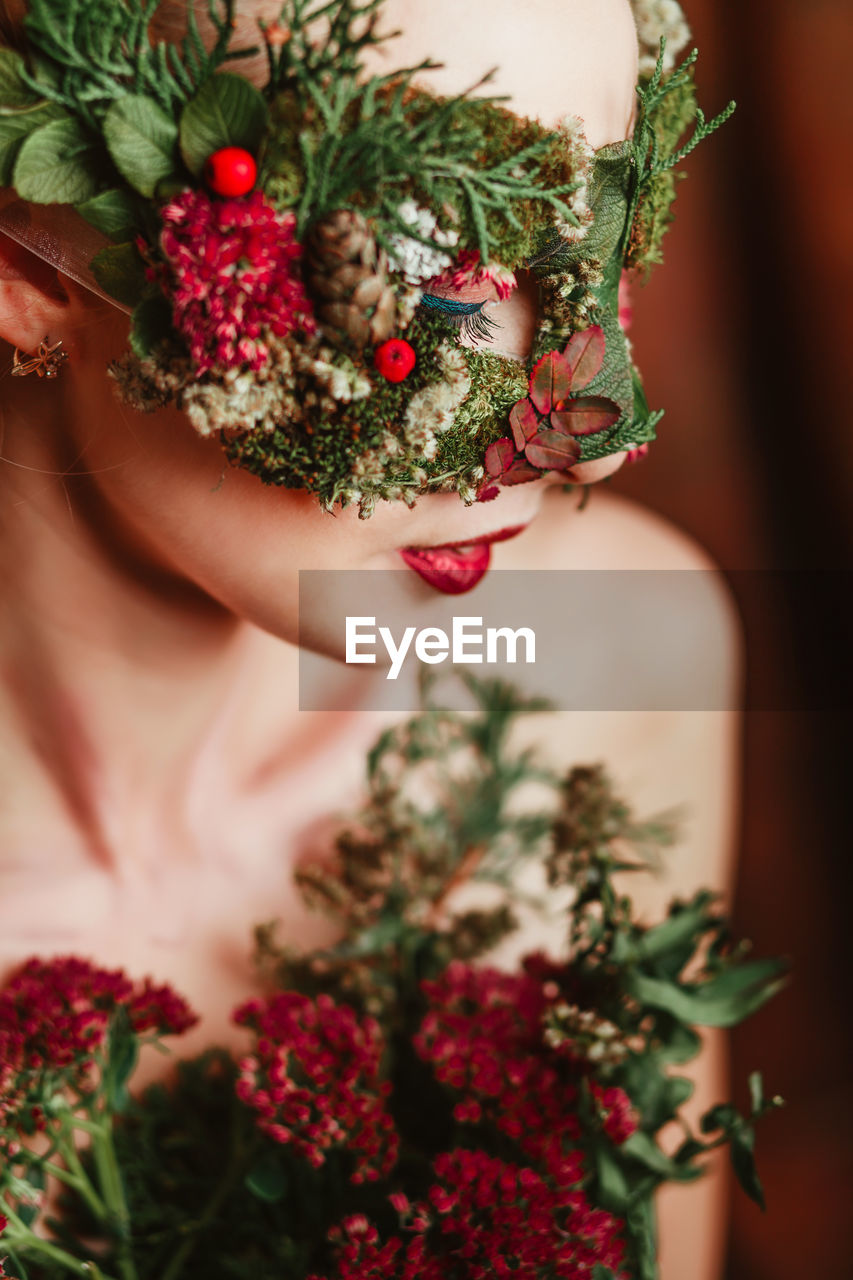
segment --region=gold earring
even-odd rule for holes
[[[63,363],[68,357],[68,352],[60,350],[62,343],[61,339],[52,346],[48,346],[48,338],[46,337],[39,345],[36,357],[23,357],[19,349],[15,348],[11,372],[13,376],[27,376],[35,371],[39,378],[46,378],[51,379],[57,376]]]

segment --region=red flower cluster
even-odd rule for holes
[[[149,277],[160,281],[171,301],[175,328],[185,337],[199,375],[216,366],[261,368],[267,360],[269,336],[282,337],[298,328],[313,332],[311,306],[303,285],[298,264],[302,249],[295,239],[295,215],[278,212],[259,190],[242,199],[216,199],[199,190],[187,190],[162,209],[163,230],[159,241],[165,263],[149,269]]]
[[[577,1186],[583,1174],[581,1153],[575,1148],[581,1130],[573,1106],[578,1091],[566,1077],[563,1053],[550,1047],[543,1038],[543,1014],[562,996],[559,985],[540,970],[532,956],[524,972],[510,974],[453,961],[437,981],[422,984],[430,1006],[414,1042],[419,1055],[432,1065],[437,1079],[462,1095],[453,1112],[459,1122],[476,1123],[485,1119],[514,1140],[530,1158],[540,1161],[561,1187]]]
[[[255,1052],[240,1063],[241,1074],[236,1087],[239,1098],[259,1113],[259,1127],[276,1141],[290,1144],[316,1168],[324,1163],[328,1149],[345,1146],[357,1160],[352,1182],[374,1181],[390,1172],[397,1158],[397,1135],[384,1101],[392,1087],[378,1078],[382,1046],[378,1023],[372,1018],[359,1019],[350,1007],[338,1004],[323,994],[315,1001],[294,992],[276,996],[266,1004],[252,1000],[237,1010],[234,1020],[256,1032]]]
[[[538,1280],[543,1274],[562,1280],[588,1280],[597,1264],[610,1268],[617,1276],[624,1261],[624,1245],[619,1235],[621,1224],[606,1212],[590,1208],[581,1192],[567,1194],[531,1169],[508,1164],[481,1151],[459,1149],[439,1156],[434,1163],[435,1182],[428,1191],[428,1203],[413,1207],[410,1229],[417,1234],[405,1244],[396,1236],[382,1244],[375,1228],[361,1214],[348,1218],[330,1235],[337,1248],[337,1280],[490,1280],[494,1277],[510,1277],[514,1280]],[[401,1197],[393,1197],[399,1209]]]
[[[0,994],[0,1130],[8,1132],[3,1144],[8,1155],[15,1144],[8,1131],[21,1125],[27,1131],[44,1128],[44,1118],[39,1103],[46,1075],[60,1085],[83,1086],[97,1050],[104,1044],[110,1021],[120,1007],[126,1010],[135,1033],[154,1030],[161,1035],[182,1033],[197,1021],[189,1006],[168,987],[156,987],[148,980],[135,986],[122,971],[107,971],[75,957],[60,957],[49,961],[29,960],[16,971]]]
[[[8,1280],[13,1280],[13,1278],[9,1276],[4,1267],[5,1259],[4,1257],[0,1256],[0,1278],[4,1278],[8,1277]],[[0,1234],[1,1236],[8,1224],[6,1217],[0,1212]],[[0,1065],[2,1065],[2,1061],[0,1061]]]
[[[604,1131],[615,1145],[622,1145],[639,1127],[638,1118],[627,1094],[619,1087],[604,1088],[593,1081],[591,1091],[601,1117]]]

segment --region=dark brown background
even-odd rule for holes
[[[794,964],[791,986],[734,1036],[734,1089],[743,1102],[747,1072],[760,1065],[768,1088],[785,1096],[788,1109],[765,1120],[757,1146],[768,1202],[766,1216],[739,1194],[733,1197],[733,1225],[727,1280],[839,1280],[853,1271],[850,1243],[851,1145],[850,1022],[845,969],[851,900],[840,891],[853,850],[853,812],[849,784],[851,715],[838,705],[848,685],[853,636],[844,584],[853,540],[853,213],[853,6],[849,0],[685,0],[701,55],[697,79],[708,115],[735,96],[740,106],[733,120],[691,158],[664,264],[634,299],[634,341],[652,404],[668,408],[651,461],[622,471],[613,486],[659,510],[697,538],[724,569],[842,570],[808,610],[775,575],[776,597],[757,611],[746,574],[731,577],[746,616],[749,679],[778,684],[784,706],[791,670],[805,698],[825,707],[821,712],[749,712],[744,721],[745,785],[735,914],[738,931],[753,939],[757,954],[787,954]]]

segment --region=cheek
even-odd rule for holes
[[[560,480],[579,485],[587,485],[596,483],[616,473],[622,466],[627,455],[625,451],[621,451],[597,460],[581,463],[561,474]]]

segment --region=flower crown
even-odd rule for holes
[[[380,77],[363,73],[362,53],[387,38],[376,30],[384,0],[287,0],[277,21],[259,24],[269,75],[262,90],[224,66],[259,50],[233,47],[235,0],[207,0],[216,41],[204,46],[191,4],[181,43],[151,42],[148,29],[158,0],[31,0],[25,24],[29,57],[0,48],[0,181],[32,204],[69,204],[110,241],[90,264],[100,290],[132,311],[129,351],[110,369],[126,401],[144,411],[175,403],[202,435],[217,434],[229,460],[270,483],[313,491],[326,508],[355,503],[366,517],[380,498],[413,502],[419,493],[456,489],[466,503],[494,496],[499,488],[649,442],[661,415],[649,411],[618,315],[622,273],[654,264],[671,211],[675,165],[732,113],[733,103],[709,123],[695,104],[692,80],[695,51],[678,69],[666,69],[664,39],[654,68],[638,86],[639,115],[633,140],[591,151],[575,118],[551,129],[511,113],[496,98],[436,97],[414,83],[434,62]],[[531,272],[539,287],[541,315],[527,366],[475,345],[492,328],[486,303],[460,302],[454,293],[472,283],[499,300],[512,294],[520,270]]]

